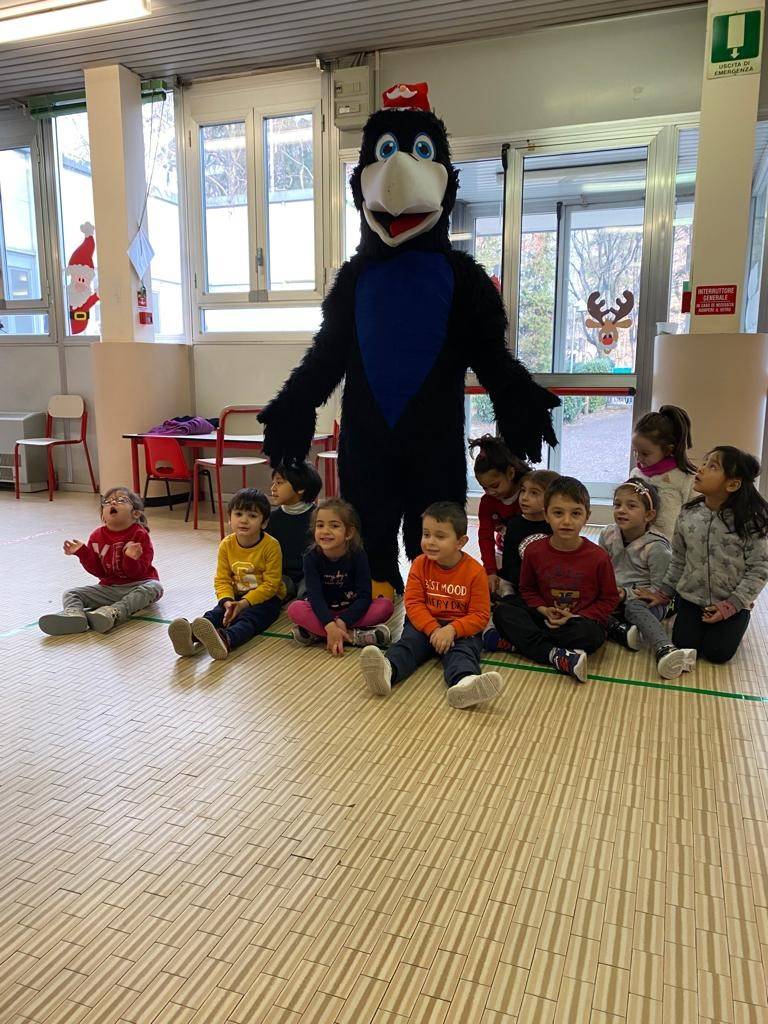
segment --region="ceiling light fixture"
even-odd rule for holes
[[[0,9],[0,45],[30,39],[92,29],[111,24],[134,20],[151,14],[150,0],[39,0]]]

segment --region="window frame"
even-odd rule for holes
[[[313,332],[304,330],[288,331],[251,330],[232,332],[204,330],[205,310],[283,308],[319,306],[323,300],[326,282],[324,215],[325,191],[326,134],[324,112],[326,104],[325,73],[314,70],[254,76],[250,79],[192,85],[185,92],[184,117],[184,141],[189,251],[189,291],[191,310],[191,342],[196,343],[224,342],[233,343],[265,339],[295,343],[311,339]],[[312,116],[313,162],[315,287],[308,290],[277,290],[268,288],[269,205],[266,187],[266,123],[270,118],[308,113]],[[203,199],[201,129],[207,126],[238,121],[245,123],[248,227],[248,291],[210,292],[205,290],[205,249]],[[263,254],[263,262],[258,261],[259,249]]]
[[[48,208],[44,184],[43,151],[40,124],[22,114],[0,112],[0,126],[2,130],[2,150],[29,149],[35,222],[36,257],[40,284],[40,298],[24,300],[8,299],[5,293],[9,276],[4,273],[7,261],[2,223],[2,200],[0,196],[0,244],[4,248],[0,263],[0,316],[38,315],[47,317],[47,332],[43,334],[10,334],[0,333],[0,344],[49,344],[56,333],[56,321],[51,308],[51,277],[45,229],[48,222]]]

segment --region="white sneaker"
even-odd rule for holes
[[[391,690],[392,665],[378,647],[370,645],[361,650],[360,661],[361,672],[370,693],[379,696],[388,696]]]
[[[693,649],[679,649],[670,645],[662,649],[657,656],[657,668],[660,676],[665,679],[671,679],[679,677],[683,672],[690,671],[695,667],[697,652]]]
[[[51,613],[41,616],[38,622],[39,628],[48,635],[57,636],[81,633],[89,630],[89,623],[85,612],[75,609],[65,609],[56,613]]]
[[[103,634],[109,632],[115,625],[118,620],[118,609],[110,605],[86,612],[87,621],[92,629],[99,633]]]
[[[466,708],[493,699],[502,691],[504,685],[500,673],[493,671],[481,674],[464,677],[460,682],[448,688],[447,695],[447,700],[451,707],[458,708]]]
[[[642,642],[639,630],[636,625],[631,625],[627,631],[626,638],[628,648],[634,651],[639,651],[642,647]]]
[[[183,618],[177,618],[172,621],[168,628],[168,635],[171,641],[176,654],[182,657],[187,657],[195,655],[202,649],[202,645],[194,639],[192,632],[191,625],[187,619]]]
[[[352,642],[354,646],[363,647],[370,646],[385,647],[389,645],[391,641],[391,634],[389,628],[385,625],[378,625],[370,628],[353,629],[352,634]]]

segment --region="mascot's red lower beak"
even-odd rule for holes
[[[391,237],[396,237],[412,228],[417,226],[427,217],[427,213],[417,213],[404,215],[396,218],[390,223],[388,231]]]

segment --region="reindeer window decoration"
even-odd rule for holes
[[[619,329],[630,327],[632,320],[627,316],[634,307],[634,295],[630,290],[624,290],[622,299],[617,297],[615,306],[604,310],[605,300],[600,298],[600,292],[595,291],[590,294],[587,301],[587,310],[591,317],[585,321],[585,326],[590,329],[597,329],[597,346],[599,351],[609,353],[618,345]]]

